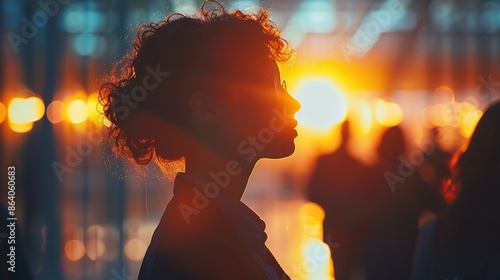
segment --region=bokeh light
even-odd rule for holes
[[[447,86],[441,86],[437,88],[434,91],[433,95],[434,103],[439,104],[455,103],[455,95],[454,90]]]
[[[64,103],[60,101],[56,100],[55,100],[48,105],[47,110],[47,117],[51,123],[55,124],[61,122],[63,119],[63,111]]]
[[[297,86],[297,93],[295,97],[302,105],[301,109],[296,114],[296,118],[301,125],[304,125],[317,130],[328,130],[334,125],[339,123],[345,119],[347,112],[347,102],[345,97],[329,78],[306,78]]]
[[[332,279],[329,277],[333,269],[333,264],[330,257],[331,254],[328,245],[322,242],[323,236],[323,220],[325,216],[325,213],[322,207],[315,203],[308,202],[299,209],[299,217],[304,230],[304,240],[302,244],[302,252],[303,258],[302,269],[305,279]]]
[[[94,261],[100,258],[102,258],[106,251],[106,247],[103,241],[102,241],[98,239],[90,239],[90,240],[86,242],[86,253],[89,258]]]
[[[85,247],[82,241],[74,239],[67,242],[64,247],[65,254],[68,259],[72,261],[77,261],[81,259],[85,254]]]
[[[24,113],[24,119],[29,122],[33,122],[38,120],[42,118],[44,114],[45,110],[45,106],[42,100],[38,97],[30,97],[24,101],[26,109],[23,113]]]
[[[30,121],[25,120],[25,116],[27,112],[27,108],[25,103],[26,99],[22,98],[13,98],[10,103],[8,109],[8,111],[9,121],[14,124],[24,124]]]
[[[331,279],[332,263],[330,256],[331,256],[330,248],[324,243],[320,240],[315,238],[310,238],[305,241],[302,248],[304,257],[304,262],[303,267],[306,273],[307,277],[306,279],[311,279],[326,280]]]
[[[26,103],[26,98],[13,98],[9,104],[8,110],[9,126],[12,131],[19,133],[25,133],[31,130],[33,126],[32,122],[26,119],[26,116],[30,116],[29,103]]]
[[[403,119],[404,114],[401,108],[398,104],[391,102],[386,102],[380,99],[376,101],[375,110],[375,116],[378,122],[382,125],[388,127],[395,126],[399,124]]]
[[[10,121],[9,122],[9,126],[11,130],[17,133],[24,133],[28,132],[33,128],[33,124],[32,122],[20,123],[14,123]]]
[[[70,122],[74,123],[75,124],[81,123],[87,120],[89,113],[87,102],[84,101],[79,99],[78,99],[71,101],[68,105],[66,109],[66,114]]]
[[[134,261],[138,261],[142,260],[147,249],[147,244],[143,241],[137,238],[132,238],[125,244],[124,249],[125,254],[129,259]]]
[[[430,123],[435,126],[444,126],[450,124],[452,121],[452,117],[453,113],[449,106],[442,104],[436,104],[425,109],[424,111]]]
[[[9,117],[9,121],[14,124],[18,124],[22,125],[36,121],[42,118],[45,111],[45,107],[43,101],[38,97],[30,97],[26,99],[24,98],[13,98],[9,105],[8,113]]]

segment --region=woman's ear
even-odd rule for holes
[[[209,96],[208,96],[203,92],[197,91],[191,94],[190,101],[190,107],[193,114],[196,118],[205,123],[209,124],[213,124],[217,122],[217,114],[216,110],[213,105],[214,105]]]

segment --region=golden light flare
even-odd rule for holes
[[[404,116],[403,111],[399,105],[395,103],[391,102],[387,102],[383,100],[378,99],[375,106],[375,115],[376,119],[381,125],[386,127],[390,127],[398,125],[402,121]]]
[[[28,100],[24,98],[14,98],[10,101],[7,112],[8,118],[8,124],[12,131],[19,133],[25,133],[31,130],[33,126],[33,122],[29,119],[35,115],[30,112],[30,105],[36,104],[36,101],[25,102]]]
[[[20,123],[14,123],[10,121],[8,123],[11,130],[17,133],[24,133],[28,132],[33,128],[33,124],[32,122]]]
[[[360,136],[364,136],[368,134],[371,130],[373,125],[373,113],[370,104],[366,100],[360,99],[356,99],[353,103],[350,109],[349,116],[350,121],[354,124],[350,127],[352,127],[354,134]]]
[[[17,124],[23,124],[36,121],[42,118],[45,111],[45,107],[43,101],[38,97],[30,97],[26,99],[24,98],[13,98],[10,103],[8,112],[10,122]]]
[[[88,111],[89,113],[89,118],[96,122],[98,122],[98,118],[101,116],[101,112],[103,112],[103,107],[99,102],[98,98],[99,98],[97,93],[91,93],[87,98]]]
[[[482,111],[476,108],[473,104],[466,102],[458,102],[456,103],[431,105],[425,108],[422,114],[423,119],[434,126],[443,127],[447,126],[457,128],[459,132],[463,137],[470,138],[476,126],[483,113]]]
[[[104,126],[109,128],[109,126],[110,128],[112,124],[111,122],[108,118],[104,117],[102,119],[102,123]]]
[[[298,84],[295,97],[301,104],[301,108],[296,114],[296,118],[300,124],[317,130],[323,131],[328,130],[345,119],[347,112],[347,102],[345,97],[329,78],[309,77],[310,78],[305,78]]]
[[[467,138],[471,137],[477,124],[483,113],[479,110],[475,109],[471,109],[463,112],[459,115],[460,121],[460,129],[459,131],[461,135]]]
[[[43,116],[45,112],[45,106],[43,100],[38,97],[30,97],[24,101],[26,109],[24,112],[24,119],[29,122],[33,122],[41,119]]]
[[[86,121],[89,115],[88,104],[84,101],[80,99],[76,99],[72,101],[71,101],[66,108],[66,115],[68,119],[71,123],[76,124],[82,123]]]
[[[30,122],[25,119],[25,114],[27,110],[26,106],[25,105],[25,100],[27,99],[21,98],[13,98],[10,102],[8,108],[8,110],[9,122],[15,124],[24,124],[28,122]]]
[[[301,247],[303,261],[303,270],[305,279],[330,279],[333,271],[333,263],[330,257],[331,255],[329,246],[323,242],[323,220],[325,216],[325,212],[321,206],[312,202],[306,202],[299,210],[299,218],[304,228],[304,240]]]
[[[103,106],[99,101],[99,97],[98,93],[93,93],[88,96],[87,101],[89,115],[89,119],[93,121],[98,125],[104,125],[105,127],[109,127],[111,126],[111,122],[103,115],[104,110]]]

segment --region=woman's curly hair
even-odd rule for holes
[[[245,79],[251,82],[245,72],[245,64],[253,60],[252,56],[265,52],[269,58],[279,63],[288,62],[294,55],[286,40],[280,37],[280,32],[269,17],[268,11],[262,9],[253,14],[247,14],[239,10],[229,12],[217,1],[206,1],[195,16],[191,16],[175,13],[157,23],[150,23],[140,26],[131,51],[115,64],[106,82],[99,87],[99,95],[105,118],[111,122],[109,137],[114,143],[114,152],[132,159],[138,164],[144,165],[155,159],[174,161],[181,159],[185,156],[185,139],[182,135],[190,133],[186,123],[188,116],[188,97],[192,90],[219,87],[226,80],[234,81]],[[158,128],[150,121],[153,115],[169,124],[166,132],[163,126],[161,132],[170,135],[167,145],[167,152],[158,153],[156,139]]]

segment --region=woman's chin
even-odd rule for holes
[[[276,159],[285,158],[291,156],[295,151],[295,144],[293,140],[289,141],[291,142],[285,143],[284,143],[280,145],[271,151],[268,151],[268,155],[265,156],[265,158]]]

